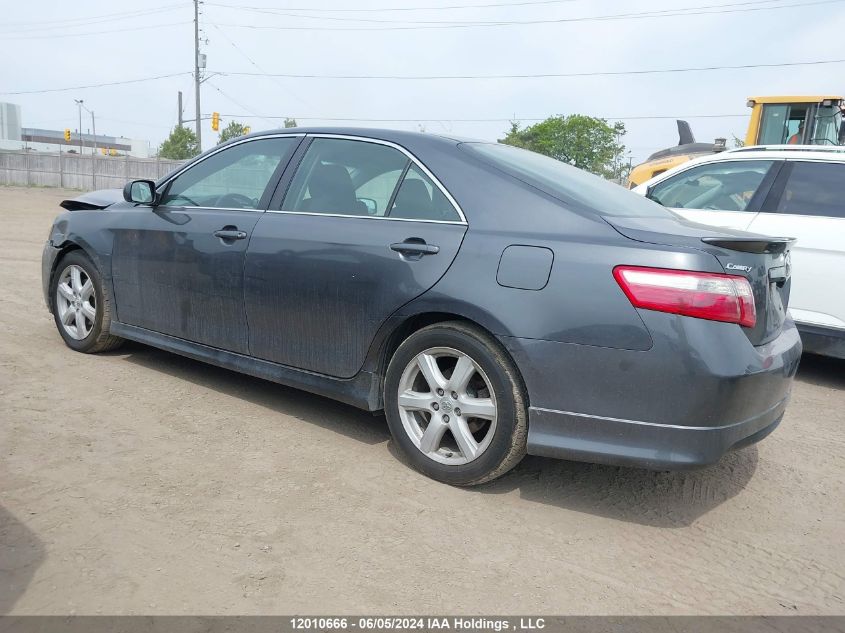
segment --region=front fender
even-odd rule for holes
[[[42,286],[47,307],[52,311],[52,301],[49,295],[49,287],[50,281],[62,256],[72,250],[80,249],[92,260],[109,291],[113,295],[110,259],[114,235],[108,226],[102,210],[79,211],[61,213],[54,222],[42,254]]]

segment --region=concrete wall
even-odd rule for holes
[[[64,153],[18,152],[0,150],[0,185],[13,185],[59,187],[87,190],[118,188],[122,188],[127,181],[140,178],[157,180],[177,167],[183,162],[160,159],[147,159],[124,156],[116,157],[97,155],[80,155]]]

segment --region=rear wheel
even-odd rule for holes
[[[111,304],[97,269],[89,257],[81,251],[72,251],[61,259],[52,278],[50,291],[53,299],[53,315],[58,330],[66,344],[74,350],[86,353],[95,353],[117,348],[124,340],[109,334],[111,318]]]
[[[429,477],[454,485],[473,485],[492,480],[514,467],[525,454],[527,423],[524,392],[519,375],[511,360],[495,339],[478,328],[461,322],[449,322],[423,328],[404,341],[391,359],[385,382],[385,410],[392,435],[414,466]]]

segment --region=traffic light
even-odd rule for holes
[[[251,131],[251,127],[249,126],[244,126],[244,133],[245,135],[250,133]]]
[[[217,131],[219,130],[220,120],[220,116],[218,112],[213,112],[212,114],[211,125],[212,130]]]
[[[64,138],[66,142],[70,142],[71,138],[71,130],[66,128],[64,131]]]

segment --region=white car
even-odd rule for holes
[[[689,220],[718,227],[728,227],[766,235],[795,237],[797,242],[792,249],[792,278],[789,310],[801,333],[806,351],[845,359],[845,147],[785,146],[744,147],[695,159],[658,175],[632,190],[668,207]]]

